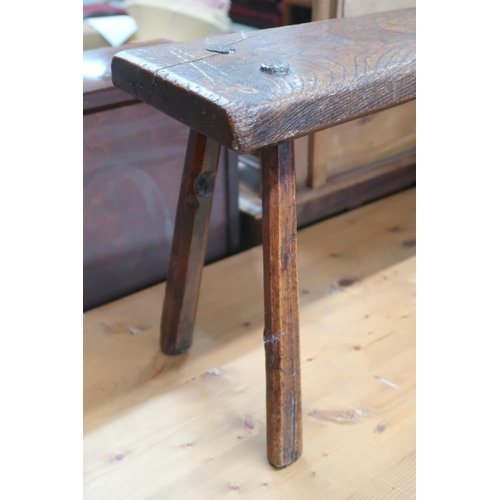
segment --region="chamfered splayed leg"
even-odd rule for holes
[[[160,341],[162,351],[168,354],[179,354],[189,349],[191,345],[200,283],[206,250],[210,215],[220,148],[220,144],[191,129],[189,137],[177,209],[173,239],[160,329],[161,335]]]
[[[294,462],[302,453],[302,425],[300,373],[297,246],[296,195],[293,146],[293,141],[288,141],[262,149],[263,176],[263,212],[262,216],[263,236],[265,318],[264,340],[266,360],[267,428],[268,458],[271,464],[277,467],[285,467]]]

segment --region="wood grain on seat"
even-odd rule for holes
[[[280,141],[294,138],[397,105],[416,97],[415,9],[405,9],[350,18],[335,19],[252,32],[216,36],[199,40],[134,49],[118,53],[112,61],[113,83],[130,94],[239,153],[249,152]],[[288,64],[288,74],[269,74],[261,70],[261,64],[271,62]],[[207,50],[226,46],[228,54]]]

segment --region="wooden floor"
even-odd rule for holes
[[[265,394],[263,333],[263,288],[261,246],[206,267],[204,271],[193,348],[189,353],[176,357],[163,356],[158,347],[158,333],[163,284],[84,314],[84,486],[86,499],[222,499],[229,498],[310,499],[415,499],[415,192],[414,188],[304,229],[298,235],[304,444],[304,455],[290,467],[278,471],[267,463],[265,440]]]

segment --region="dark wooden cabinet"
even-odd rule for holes
[[[109,64],[113,54],[121,49],[107,48],[84,52],[84,68],[89,68],[89,75],[84,74],[83,159],[83,196],[84,200],[83,221],[84,255],[83,270],[84,292],[84,311],[164,280],[167,270],[177,202],[189,129],[175,120],[146,105],[132,99],[127,94],[113,87],[110,79]],[[218,260],[238,250],[239,228],[237,172],[234,164],[235,156],[222,149],[213,203],[207,249],[207,262]]]

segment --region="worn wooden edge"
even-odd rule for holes
[[[326,130],[334,126],[339,125],[392,108],[396,107],[416,99],[416,92],[406,98],[397,101],[383,106],[378,106],[361,113],[354,115],[345,116],[326,125],[319,126],[309,129],[305,132],[289,134],[284,134],[282,139],[277,140],[268,144],[263,141],[262,143],[259,142],[257,146],[247,149],[248,145],[243,145],[238,142],[237,134],[234,134],[234,141],[227,147],[241,154],[254,154],[267,145],[274,145],[284,141],[299,139],[305,136]],[[338,100],[342,99],[340,96]]]
[[[224,108],[214,103],[216,96],[209,94],[203,95],[195,94],[181,85],[169,84],[168,93],[168,103],[188,102],[194,113],[200,116],[206,115],[210,116],[210,120],[196,123],[188,123],[185,113],[175,105],[169,106],[163,106],[164,102],[156,99],[151,99],[155,82],[155,77],[147,84],[138,83],[144,78],[143,69],[135,60],[134,56],[130,54],[128,50],[117,54],[113,57],[111,65],[112,71],[112,80],[114,85],[180,122],[200,133],[241,154],[232,146],[234,123]],[[150,84],[150,91],[145,87]]]

